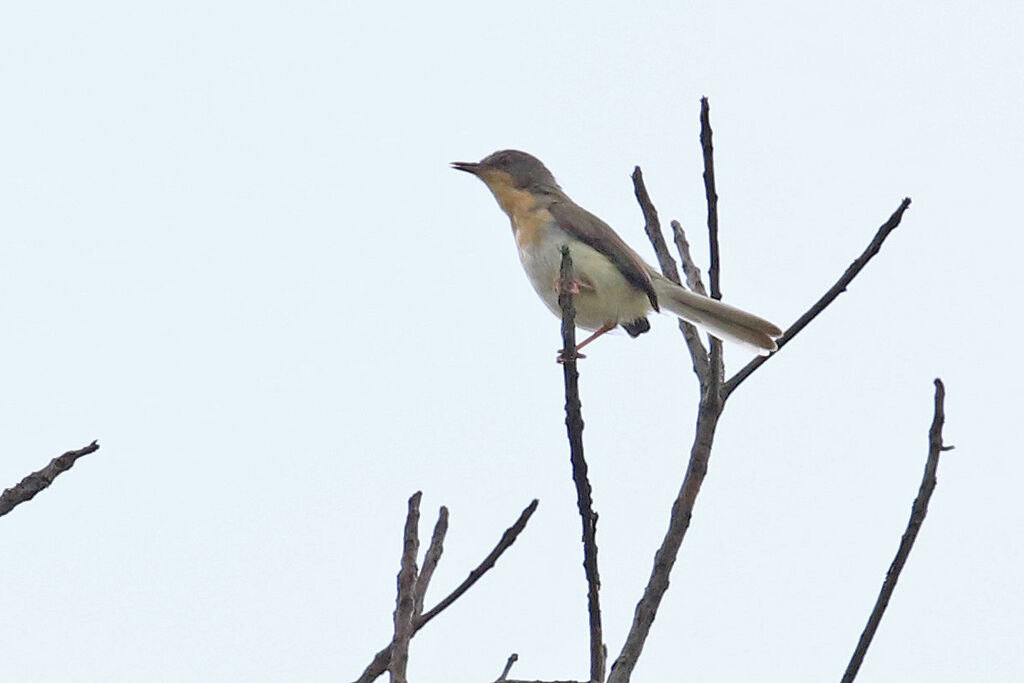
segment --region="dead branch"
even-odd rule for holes
[[[705,193],[707,202],[707,221],[709,237],[709,266],[708,273],[711,298],[721,300],[722,296],[720,281],[720,252],[718,234],[718,196],[716,186],[713,155],[712,134],[709,118],[709,103],[707,97],[702,97],[700,117],[701,127],[700,138],[703,155]],[[710,348],[709,361],[709,372],[702,391],[718,393],[724,373],[724,351],[722,341],[709,335]]]
[[[71,468],[80,457],[94,452],[99,449],[98,441],[94,440],[90,445],[77,450],[69,451],[55,458],[41,470],[28,475],[14,486],[5,490],[0,495],[0,516],[5,515],[18,505],[32,499],[37,494],[51,485],[57,476]]]
[[[891,232],[900,225],[904,213],[909,207],[912,201],[909,197],[903,199],[899,207],[878,230],[863,253],[856,258],[832,287],[776,340],[779,351],[841,294],[874,256],[879,253],[882,244]],[[775,355],[777,351],[769,356],[759,356],[751,361],[723,384],[722,391],[725,399],[748,377],[757,369]]]
[[[933,419],[929,432],[929,451],[923,476],[917,496],[913,503],[910,518],[894,559],[891,564],[873,609],[842,679],[842,683],[852,683],[855,678],[882,618],[927,513],[929,501],[937,483],[937,470],[940,454],[944,451],[952,450],[953,446],[943,446],[942,430],[945,418],[944,411],[945,388],[940,378],[934,380],[935,389]]]
[[[573,267],[568,247],[564,245],[561,249],[560,283],[558,299],[562,314],[563,366],[565,389],[566,424],[569,442],[573,478],[577,493],[577,503],[582,525],[585,573],[588,586],[588,605],[590,640],[590,679],[599,683],[604,680],[605,650],[603,640],[599,597],[600,583],[597,558],[596,529],[598,515],[593,509],[591,486],[588,477],[588,469],[583,450],[582,432],[584,426],[579,395],[576,345],[575,340],[575,314],[571,284],[573,280]]]
[[[415,595],[414,618],[418,618],[422,612],[426,592],[443,551],[443,542],[447,532],[449,515],[447,507],[441,506],[439,510],[439,515],[433,531],[431,540],[424,558],[424,564],[416,578]]]
[[[692,517],[694,505],[707,472],[715,431],[726,399],[745,378],[765,361],[765,356],[754,360],[724,384],[722,342],[712,337],[707,374],[699,375],[701,383],[701,400],[699,404],[696,429],[684,480],[672,507],[668,529],[661,545],[656,552],[651,576],[635,609],[634,618],[621,651],[610,670],[608,683],[625,683],[629,680],[648,636],[662,599],[669,586],[669,577]],[[715,184],[712,137],[707,98],[701,98],[701,145],[703,153],[705,190],[708,206],[708,222],[710,253],[709,282],[711,297],[721,299],[717,204],[718,196]],[[787,331],[779,341],[780,347],[808,323],[840,293],[878,251],[882,241],[898,224],[910,201],[906,199],[901,207],[880,230],[866,252],[855,261],[836,285]],[[680,227],[675,232],[685,269],[689,260],[695,279],[700,278],[691,259],[687,259],[688,245]]]
[[[403,548],[400,569],[397,579],[398,588],[394,616],[394,631],[392,653],[389,669],[392,683],[406,683],[406,673],[409,643],[413,633],[413,617],[415,602],[414,594],[417,574],[416,560],[419,546],[418,534],[419,508],[422,493],[418,491],[408,500],[408,509],[403,538]]]
[[[668,249],[662,233],[659,218],[645,185],[640,167],[636,166],[632,175],[635,195],[645,218],[645,231],[655,251],[663,275],[675,283],[682,285],[676,264]],[[690,352],[694,371],[699,379],[705,377],[708,372],[708,354],[700,338],[700,333],[694,325],[680,318],[679,327]],[[688,265],[684,256],[683,269],[689,278]]]
[[[494,566],[500,557],[516,540],[537,508],[539,501],[534,499],[522,512],[514,524],[505,531],[495,547],[461,584],[429,611],[413,620],[413,635],[432,619],[442,612],[466,592],[488,571]],[[355,683],[370,683],[386,671],[392,656],[394,641],[378,652]]]

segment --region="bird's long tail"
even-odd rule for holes
[[[659,275],[652,278],[660,306],[688,322],[706,329],[711,335],[720,339],[740,344],[755,351],[761,355],[766,355],[778,348],[775,341],[783,332],[777,326],[766,320],[717,300],[688,291]]]

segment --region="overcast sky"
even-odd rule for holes
[[[901,538],[925,462],[934,376],[947,381],[947,444],[929,516],[858,681],[1011,681],[1024,679],[1020,423],[1021,253],[1024,93],[1020,3],[564,3],[141,3],[8,2],[0,12],[0,442],[0,488],[12,485],[59,453],[99,439],[101,446],[42,494],[1,520],[0,652],[7,681],[351,681],[389,639],[406,498],[422,489],[424,537],[443,503],[451,508],[451,528],[428,606],[462,580],[533,497],[541,502],[525,533],[488,576],[412,641],[410,681],[492,681],[516,651],[515,678],[585,678],[588,665],[582,552],[563,423],[559,327],[522,275],[506,219],[480,182],[447,166],[512,146],[543,158],[567,192],[652,260],[628,175],[638,163],[663,220],[680,219],[706,267],[705,215],[698,134],[699,97],[710,97],[720,199],[723,291],[727,301],[788,327],[842,272],[906,195],[914,203],[880,255],[824,315],[744,384],[727,405],[691,528],[634,681],[838,681]],[[580,366],[586,445],[597,508],[606,642],[616,657],[667,523],[691,441],[698,388],[674,320],[660,316],[649,335],[600,339]],[[727,346],[727,368],[739,369],[750,355]]]

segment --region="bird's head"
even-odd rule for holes
[[[542,194],[561,193],[561,189],[550,172],[539,159],[522,151],[514,150],[503,150],[492,153],[479,162],[455,162],[451,164],[453,168],[476,175],[487,185],[507,213],[512,204]]]

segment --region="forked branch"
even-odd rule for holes
[[[525,528],[528,521],[537,508],[539,501],[535,499],[524,509],[515,523],[506,530],[495,547],[461,584],[435,606],[424,614],[413,618],[412,625],[412,635],[416,633],[432,619],[452,604],[460,597],[488,571],[495,565],[498,559],[515,541]],[[355,683],[369,683],[387,671],[395,644],[394,640],[385,647],[380,650]],[[416,587],[425,590],[427,582],[418,582]],[[446,520],[448,512],[442,508]],[[428,557],[432,553],[428,547]],[[423,596],[415,596],[421,601]],[[427,560],[423,563],[426,567]]]

